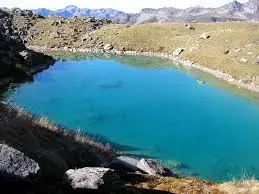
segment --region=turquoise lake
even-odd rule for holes
[[[74,129],[79,128],[94,138],[112,145],[117,150],[130,155],[138,155],[158,159],[169,167],[174,169],[179,173],[186,176],[195,176],[220,182],[244,176],[254,176],[259,180],[259,103],[255,100],[249,100],[212,84],[199,81],[200,78],[196,75],[181,69],[176,68],[168,62],[160,59],[139,57],[126,57],[92,56],[90,57],[76,57],[66,61],[58,61],[48,69],[34,76],[34,81],[25,83],[10,91],[5,94],[5,101],[20,106],[37,115],[46,116],[53,122],[58,122],[67,127]]]

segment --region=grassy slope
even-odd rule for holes
[[[251,23],[233,22],[231,23],[221,23],[199,24],[194,24],[196,30],[189,30],[182,24],[153,24],[137,25],[127,28],[121,25],[112,25],[101,28],[96,35],[97,39],[101,39],[104,43],[111,43],[115,48],[120,49],[124,46],[126,50],[147,51],[156,51],[160,52],[171,53],[178,47],[186,48],[183,57],[191,60],[204,66],[220,70],[234,76],[238,79],[251,79],[251,76],[259,76],[259,65],[255,63],[255,59],[259,52],[259,23]],[[206,32],[212,37],[206,40],[198,39],[202,33]],[[244,64],[239,60],[243,57],[249,61]],[[234,51],[238,48],[242,49],[239,53]],[[230,50],[229,54],[224,54],[225,50]],[[251,52],[250,55],[247,53]]]
[[[56,18],[52,17],[47,19],[43,19],[38,22],[35,27],[34,37],[29,43],[33,45],[57,47],[65,46],[77,48],[103,48],[103,45],[109,43],[119,50],[125,47],[125,50],[142,51],[152,51],[169,53],[173,53],[177,47],[186,48],[182,55],[185,59],[189,59],[201,65],[227,73],[233,76],[237,79],[241,79],[245,82],[254,82],[259,85],[259,64],[256,64],[256,56],[259,55],[259,23],[238,22],[194,24],[195,30],[190,30],[182,24],[173,23],[161,24],[148,24],[128,26],[124,25],[106,25],[98,30],[94,30],[91,25],[85,23],[80,19],[71,19],[60,25],[52,25]],[[51,38],[52,32],[61,32],[61,38]],[[199,38],[202,33],[208,33],[211,37],[205,40]],[[247,63],[241,62],[241,58],[248,59]],[[238,52],[234,52],[237,48],[242,49]],[[223,53],[229,49],[228,55]],[[87,37],[83,42],[82,37]],[[78,28],[77,32],[73,31]]]

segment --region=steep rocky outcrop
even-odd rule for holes
[[[26,41],[24,38],[27,32],[26,28],[20,29],[14,26],[14,21],[18,16],[22,17],[27,18],[30,24],[27,25],[27,29],[34,25],[30,22],[34,20],[29,18],[41,17],[40,16],[36,16],[30,11],[23,11],[19,9],[14,9],[7,12],[0,9],[0,89],[3,88],[12,82],[15,82],[19,80],[28,79],[32,77],[32,75],[41,70],[48,67],[53,62],[52,58],[43,54],[32,51],[26,48],[24,44]]]

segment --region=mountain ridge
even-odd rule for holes
[[[74,5],[69,5],[62,9],[59,9],[55,11],[44,8],[40,8],[32,11],[36,14],[44,16],[52,16],[50,15],[66,17],[82,16],[102,18],[112,19],[116,23],[120,23],[139,24],[157,22],[207,22],[230,21],[259,21],[259,0],[250,0],[245,3],[241,3],[237,1],[234,1],[219,7],[215,8],[207,8],[199,6],[191,7],[184,9],[177,8],[171,7],[165,7],[156,9],[152,8],[145,8],[141,9],[139,13],[128,13],[114,9],[110,8],[91,9],[85,8],[79,8]]]

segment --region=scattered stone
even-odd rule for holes
[[[0,144],[0,178],[3,178],[12,181],[22,181],[34,183],[35,182],[39,179],[41,178],[41,174],[39,165],[35,161],[31,159],[23,153],[5,144]]]
[[[256,59],[256,63],[259,64],[259,55],[257,55]]]
[[[250,44],[245,45],[245,47],[249,47],[253,46],[253,43],[248,43]]]
[[[247,63],[249,61],[247,59],[243,58],[241,58],[240,61],[244,63]]]
[[[227,54],[231,51],[227,50],[223,52],[225,53],[223,54]]]
[[[235,52],[240,52],[241,50],[242,49],[239,48],[235,49],[234,53]]]
[[[173,53],[174,56],[178,56],[185,50],[182,48],[177,48]]]
[[[106,51],[111,50],[113,49],[113,46],[110,44],[106,44],[105,46],[104,44],[104,50],[108,50]]]
[[[185,24],[185,27],[191,30],[195,30],[195,27],[189,24]]]
[[[211,36],[207,34],[209,33],[203,33],[200,37],[200,39],[207,39],[211,37]]]
[[[139,169],[150,175],[157,176],[173,176],[175,177],[178,176],[169,169],[165,167],[158,162],[154,160],[148,159],[141,159],[137,164],[138,169]]]
[[[66,171],[65,176],[65,180],[72,188],[76,190],[78,189],[83,190],[81,189],[94,190],[98,189],[102,186],[106,184],[110,184],[114,181],[119,179],[119,176],[112,170],[108,168],[103,168],[85,167],[87,168],[77,169],[76,170],[72,169]]]
[[[60,33],[56,31],[57,32],[53,32],[50,36],[51,40],[52,39],[60,38]]]
[[[120,50],[121,51],[125,51],[126,50],[124,46],[122,46]]]
[[[259,85],[259,76],[255,76],[255,84],[258,85]]]
[[[87,40],[91,40],[93,38],[91,37],[87,34],[81,37],[82,42],[83,42]]]

